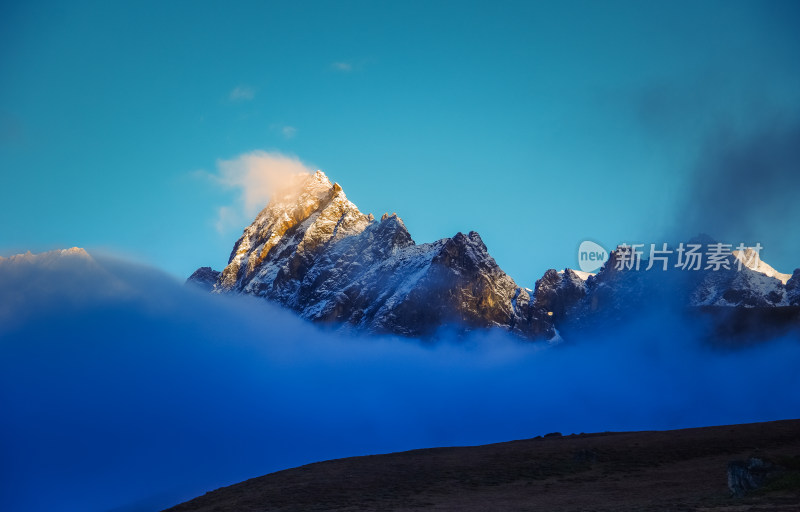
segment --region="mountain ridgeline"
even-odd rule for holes
[[[212,292],[249,294],[281,304],[308,320],[371,333],[430,338],[443,329],[460,332],[497,327],[529,340],[560,340],[559,331],[594,325],[598,320],[619,319],[641,307],[643,297],[666,297],[683,306],[790,308],[789,323],[798,321],[797,311],[800,304],[800,268],[791,276],[777,273],[770,266],[737,269],[736,260],[744,255],[729,254],[729,270],[718,272],[649,272],[615,269],[619,250],[613,252],[607,264],[595,275],[565,269],[562,273],[549,269],[532,290],[519,286],[496,264],[477,232],[463,233],[431,243],[416,244],[397,214],[384,214],[379,220],[358,210],[346,197],[341,187],[319,172],[294,176],[292,182],[277,192],[235,244],[226,267],[220,272],[202,266],[187,280]]]

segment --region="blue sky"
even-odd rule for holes
[[[236,205],[239,192],[208,179],[220,162],[258,149],[295,156],[311,167],[323,169],[365,213],[398,212],[418,243],[472,230],[479,231],[497,262],[522,285],[530,286],[549,267],[575,266],[577,244],[589,238],[608,246],[627,241],[659,242],[668,237],[687,237],[696,228],[682,223],[687,217],[732,243],[761,241],[765,259],[785,273],[800,265],[797,202],[785,194],[797,190],[800,172],[794,143],[800,118],[800,12],[793,2],[393,2],[129,2],[5,2],[0,8],[0,253],[73,246],[124,254],[184,278],[201,264],[221,268],[246,221],[216,229],[220,207]],[[709,215],[729,199],[742,205],[747,227],[735,214]],[[748,163],[731,176],[731,161]]]

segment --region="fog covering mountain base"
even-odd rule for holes
[[[736,351],[716,351],[701,342],[702,327],[664,310],[641,311],[637,319],[595,331],[574,342],[555,346],[525,343],[507,332],[487,331],[448,340],[446,329],[438,334],[442,342],[433,346],[405,338],[344,336],[325,331],[272,304],[246,296],[209,294],[184,286],[159,271],[116,260],[69,255],[51,260],[0,264],[0,507],[4,511],[73,510],[156,510],[242,479],[318,460],[423,447],[479,444],[531,437],[552,431],[575,432],[676,428],[798,417],[800,344],[795,336]]]

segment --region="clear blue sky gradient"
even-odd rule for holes
[[[794,120],[800,112],[800,16],[797,2],[142,2],[15,2],[0,5],[0,250],[2,254],[75,245],[125,254],[182,278],[202,264],[222,268],[245,223],[221,233],[214,228],[218,207],[233,204],[236,194],[199,177],[198,169],[214,173],[217,161],[260,149],[294,155],[327,173],[365,213],[398,212],[417,242],[431,241],[463,231],[478,230],[499,264],[522,285],[532,286],[548,267],[575,266],[577,245],[590,238],[608,247],[624,241],[661,242],[679,218],[707,139],[722,126],[746,136],[750,121],[772,111]],[[765,259],[785,273],[800,265],[800,255],[780,239],[799,236],[785,229],[800,219],[792,218],[765,224],[761,238]],[[231,97],[236,87],[251,94]]]

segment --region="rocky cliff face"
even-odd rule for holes
[[[195,272],[189,280],[208,287],[213,278],[213,290],[218,293],[236,292],[259,296],[279,303],[314,321],[332,323],[376,333],[391,333],[412,336],[430,336],[443,327],[465,330],[498,327],[531,339],[552,339],[555,333],[552,321],[546,310],[536,307],[528,290],[521,288],[498,267],[477,233],[472,232],[426,244],[415,244],[399,216],[384,214],[380,220],[362,213],[346,197],[341,187],[319,171],[313,175],[298,175],[295,182],[275,196],[235,244],[226,268],[214,278],[214,271],[206,267]]]
[[[775,482],[788,473],[787,468],[764,459],[752,457],[747,460],[740,460],[730,462],[727,467],[727,475],[728,487],[734,497],[742,497],[753,491],[757,490],[772,482]]]
[[[588,289],[586,280],[592,275],[580,275],[575,271],[567,268],[562,273],[552,269],[548,270],[541,279],[536,282],[534,294],[534,303],[540,308],[544,310],[551,316],[556,327],[562,325],[567,322],[574,306],[586,296]]]
[[[199,267],[186,281],[208,291],[212,291],[220,276],[220,272],[214,270],[210,267]]]
[[[791,277],[787,282],[785,287],[787,300],[790,304],[800,306],[800,268],[795,270]]]

